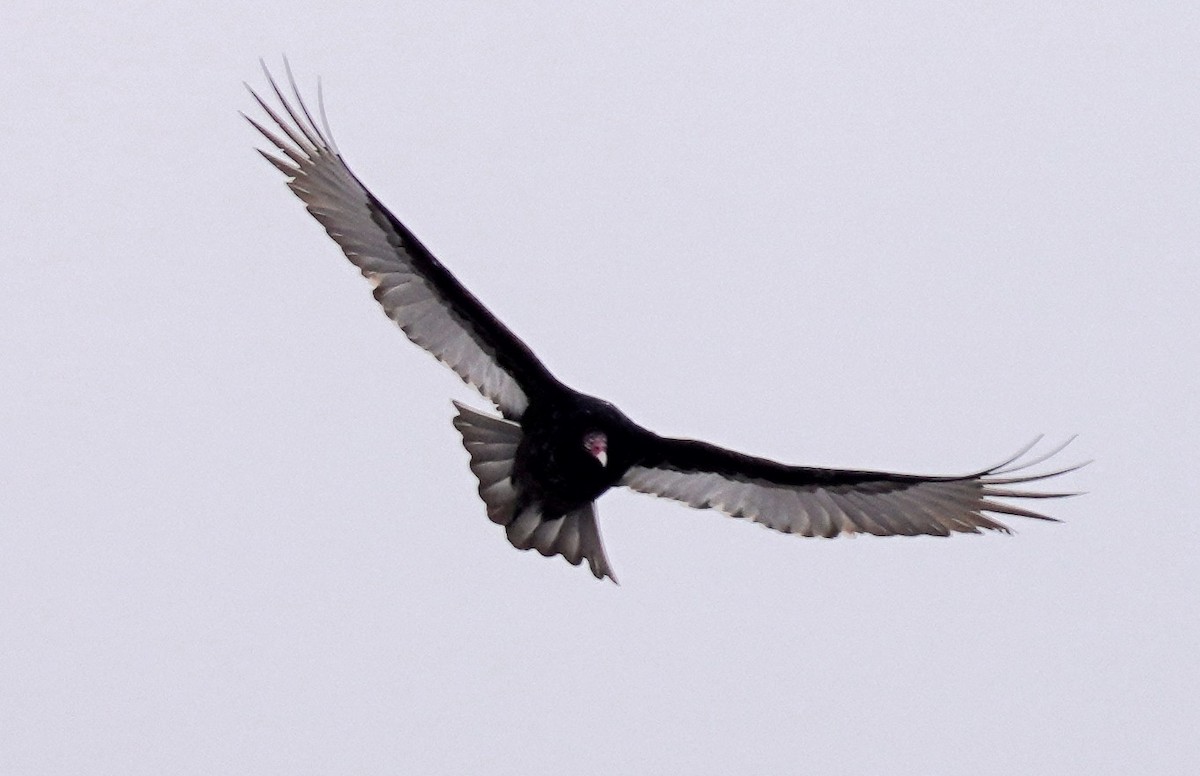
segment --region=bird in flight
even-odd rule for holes
[[[1073,494],[1030,490],[1025,485],[1073,471],[1084,464],[1035,473],[1030,471],[1063,448],[1023,461],[1038,440],[1001,464],[963,476],[931,476],[785,465],[702,442],[662,437],[634,423],[612,404],[576,391],[554,377],[525,343],[490,312],[354,175],[333,141],[318,92],[320,125],[305,105],[289,69],[290,100],[263,65],[277,108],[249,89],[270,122],[247,119],[278,151],[260,153],[286,176],[290,188],[372,286],[374,298],[411,341],[424,348],[497,407],[500,417],[455,402],[454,426],[461,435],[489,519],[505,527],[508,540],[519,550],[535,549],[548,558],[559,554],[574,566],[586,560],[594,577],[616,580],[598,531],[595,501],[610,488],[620,486],[757,522],[780,532],[819,537],[865,533],[877,535],[944,535],[1009,529],[986,512],[1051,521],[1055,519],[1007,501],[1064,497]]]

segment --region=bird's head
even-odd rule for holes
[[[608,460],[608,439],[607,434],[602,431],[593,430],[586,433],[583,438],[582,443],[585,450],[599,462],[601,466],[607,468]]]

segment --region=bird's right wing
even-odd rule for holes
[[[530,393],[557,383],[528,347],[485,308],[353,174],[336,148],[323,119],[324,131],[319,128],[291,82],[295,105],[289,101],[267,71],[267,78],[283,112],[283,116],[251,90],[252,95],[275,125],[272,130],[246,117],[279,151],[281,156],[262,152],[264,157],[288,177],[288,184],[351,261],[374,286],[374,296],[389,317],[415,342],[449,367],[494,403],[507,418],[519,419],[529,402]]]
[[[1031,491],[1020,485],[1068,473],[1079,466],[1033,474],[1027,470],[1057,453],[1062,447],[1029,461],[1019,462],[1032,445],[1002,464],[967,475],[944,477],[790,466],[737,453],[703,442],[669,439],[647,434],[642,459],[627,472],[620,484],[641,492],[677,500],[697,508],[713,508],[731,516],[748,518],[775,530],[807,536],[832,537],[841,534],[868,533],[878,535],[948,535],[953,532],[974,533],[987,529],[1009,532],[1008,527],[985,514],[991,512],[1053,521],[1051,517],[997,499],[1055,498],[1074,494]]]

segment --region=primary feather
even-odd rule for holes
[[[328,134],[317,127],[292,82],[294,106],[267,73],[270,85],[287,119],[280,115],[252,90],[252,95],[279,130],[274,132],[253,119],[246,117],[283,155],[261,154],[289,178],[289,186],[350,260],[372,284],[376,301],[413,342],[433,354],[498,407],[505,417],[520,418],[529,400],[521,382],[531,385],[554,380],[527,347],[454,278],[414,235],[371,194],[345,163]]]

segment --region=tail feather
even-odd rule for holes
[[[506,526],[513,521],[517,494],[511,478],[513,464],[521,437],[520,424],[479,412],[457,402],[453,402],[459,412],[452,422],[462,436],[464,446],[470,455],[470,467],[479,482],[478,491],[486,506],[488,517],[495,522]]]
[[[617,581],[606,556],[596,520],[594,504],[590,503],[560,517],[545,520],[539,503],[528,503],[516,514],[520,495],[512,479],[512,470],[521,437],[520,424],[480,412],[454,401],[459,414],[452,420],[470,457],[470,467],[479,482],[478,491],[486,506],[488,516],[492,521],[506,526],[507,539],[520,550],[536,549],[546,557],[561,555],[572,565],[579,565],[585,558],[593,575],[599,579],[608,578]]]

